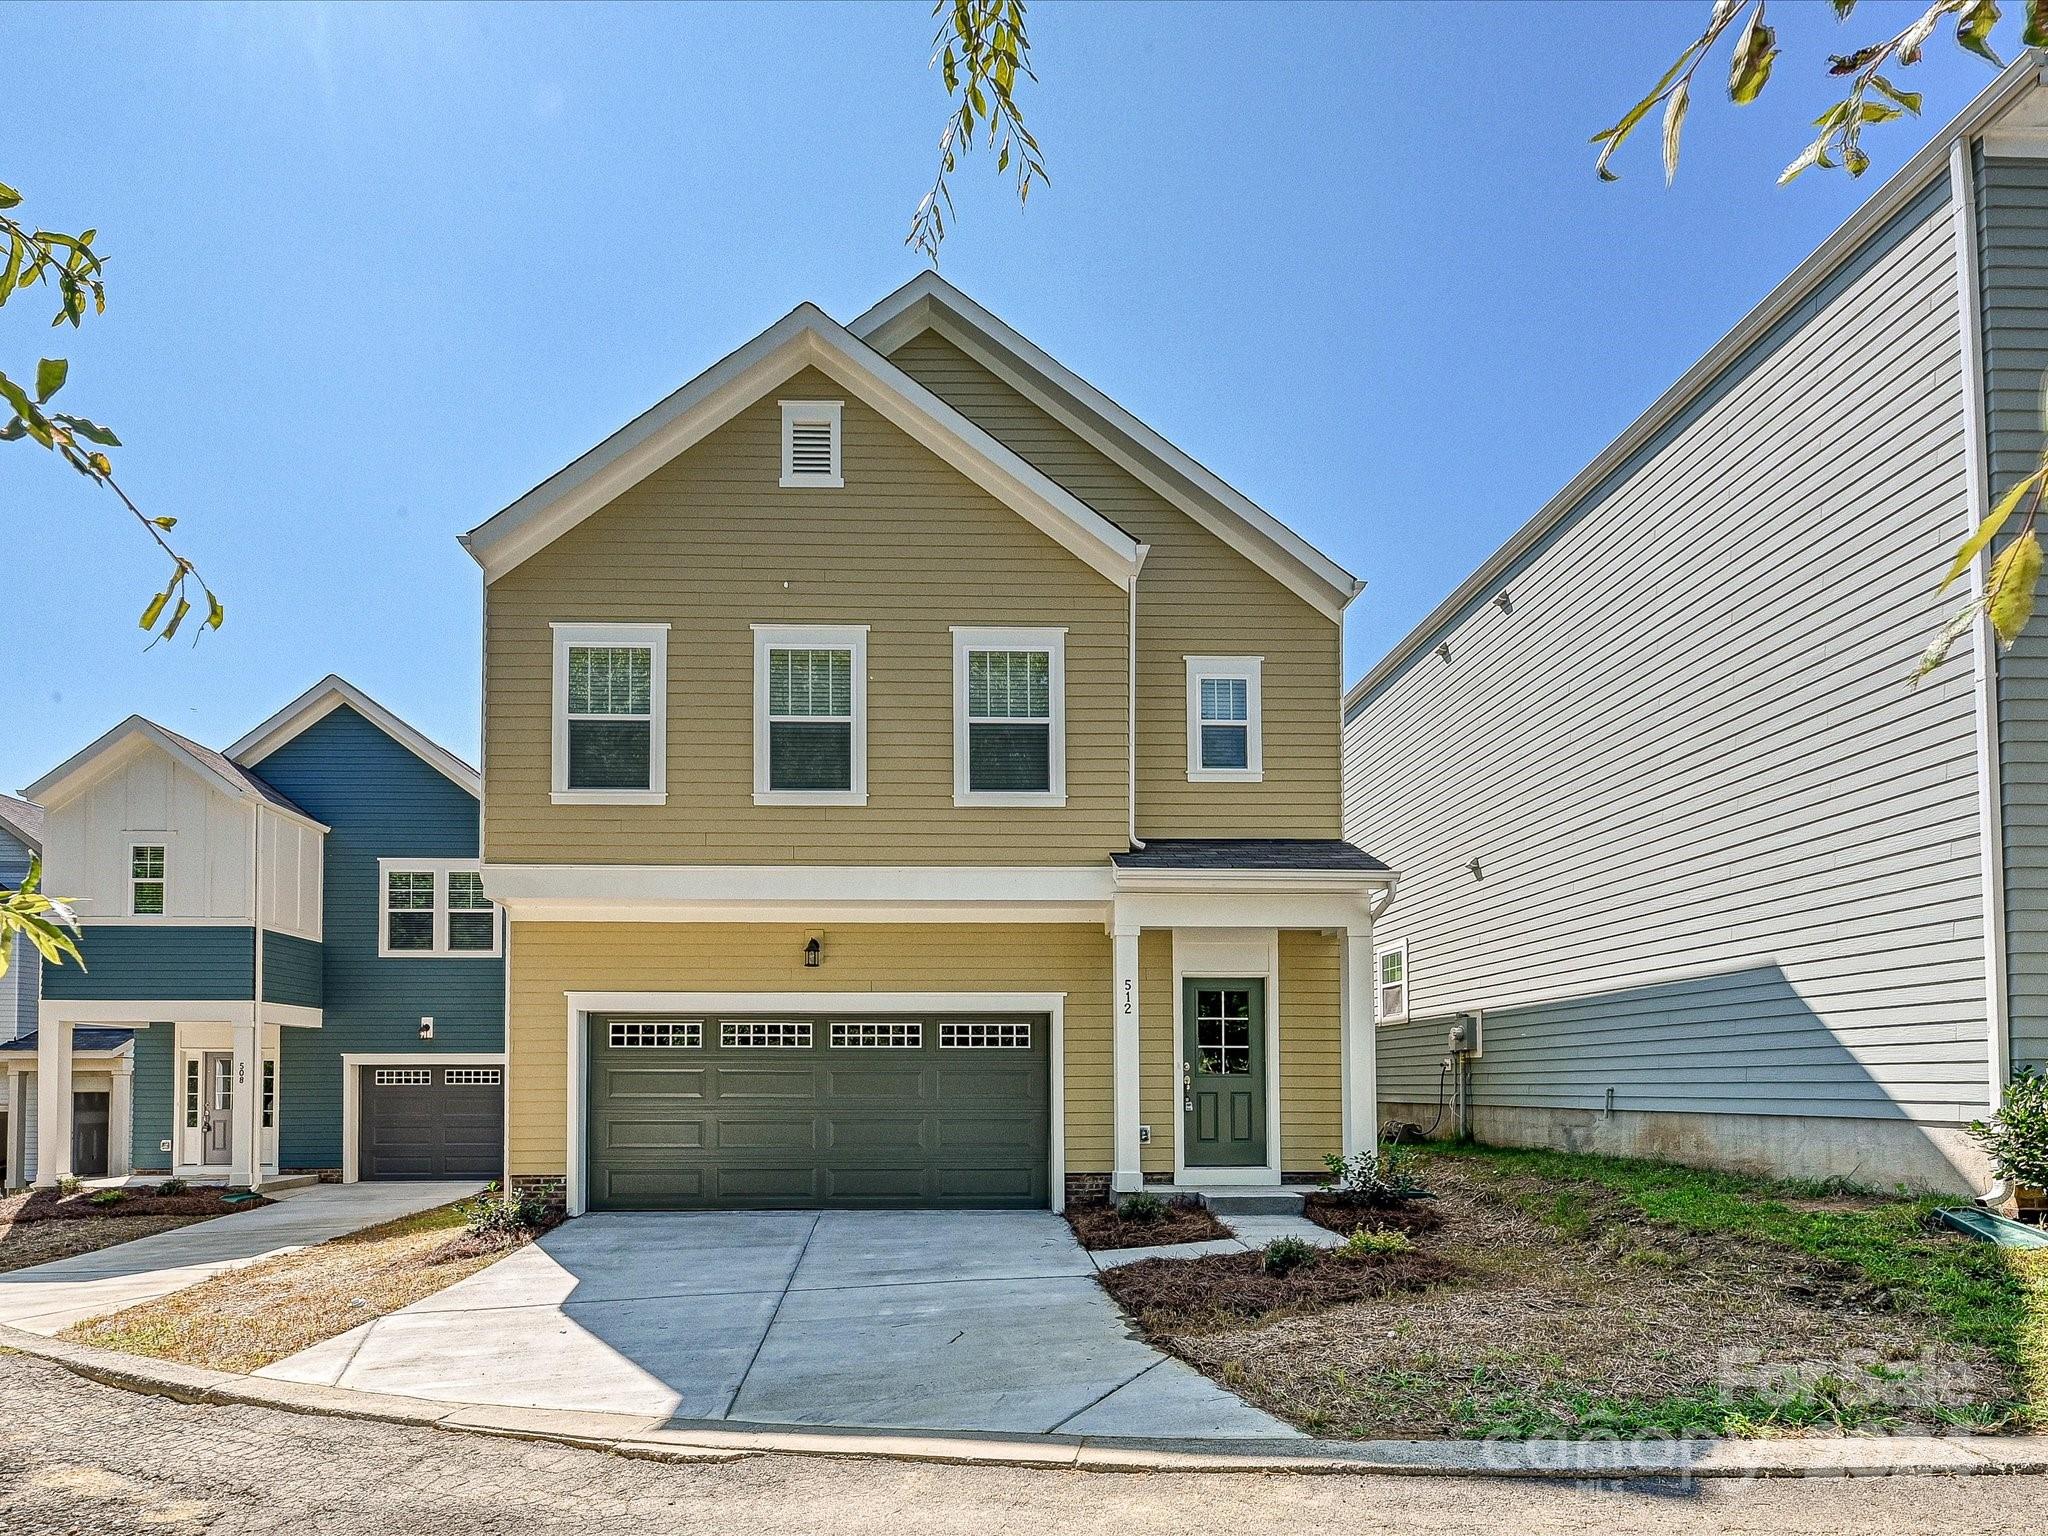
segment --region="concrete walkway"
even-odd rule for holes
[[[219,1273],[474,1195],[484,1187],[480,1182],[319,1184],[282,1193],[272,1205],[208,1220],[62,1260],[0,1274],[0,1323],[40,1335],[53,1336],[72,1324],[175,1292]]]
[[[1289,1441],[1298,1433],[1135,1337],[1094,1278],[1094,1266],[1063,1221],[1047,1212],[608,1213],[584,1217],[446,1290],[264,1369],[265,1378],[442,1402],[648,1417],[656,1421],[937,1431]]]

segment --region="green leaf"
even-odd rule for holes
[[[1601,180],[1614,181],[1620,178],[1607,169],[1608,160],[1653,107],[1695,54],[1701,44],[1696,42],[1687,47],[1677,60],[1664,74],[1653,89],[1612,127],[1594,136],[1590,142],[1605,145],[1596,163],[1596,172]]]
[[[1951,566],[1938,587],[1938,591],[1944,591],[1967,570],[1984,548],[1988,546],[2023,499],[2048,479],[2048,465],[2044,465],[2009,489],[1983,521],[1960,548]]]
[[[1993,563],[1989,583],[1989,614],[1994,630],[2002,644],[2009,648],[2015,643],[2032,615],[2036,590],[2043,566],[2043,551],[2037,534],[2031,529],[2005,549]]]
[[[68,375],[68,360],[45,358],[39,361],[37,376],[37,402],[42,403],[48,401],[63,385]]]
[[[1977,54],[1996,66],[2001,67],[2003,62],[1989,45],[1988,40],[2000,17],[2000,12],[1995,0],[1974,0],[1962,13],[1956,27],[1956,41],[1965,49]]]
[[[0,184],[0,209],[12,208],[21,202],[21,195],[13,188],[4,184]]]
[[[2024,45],[2030,47],[2048,46],[2048,0],[2027,0],[2025,27],[2022,40]]]
[[[181,597],[168,623],[161,632],[161,638],[167,640],[175,636],[190,611],[192,605],[189,600]]]
[[[28,434],[44,447],[53,447],[55,440],[47,420],[26,392],[4,374],[0,374],[0,398],[13,407]]]
[[[209,609],[205,627],[218,631],[224,623],[225,615],[224,606],[216,596],[209,590],[207,594]]]
[[[166,590],[155,595],[144,611],[139,622],[139,627],[147,631],[153,629],[169,599],[169,594]]]
[[[54,419],[72,429],[77,435],[103,447],[122,447],[120,439],[109,429],[81,416],[66,414],[57,414]]]
[[[1689,102],[1689,86],[1682,81],[1672,92],[1667,101],[1662,130],[1662,157],[1668,185],[1675,181],[1680,149],[1680,137]]]
[[[1942,628],[1920,658],[1912,678],[1912,683],[1916,688],[1923,679],[1943,662],[1954,645],[1966,634],[1988,606],[1986,599],[1977,598],[1953,615]]]
[[[177,517],[165,515],[151,518],[151,522],[156,526],[167,531],[176,527]]]
[[[1777,53],[1774,30],[1764,23],[1764,7],[1760,2],[1752,12],[1736,45],[1729,82],[1729,97],[1738,104],[1745,105],[1755,100],[1767,82]]]
[[[1872,76],[1870,85],[1911,114],[1920,114],[1923,101],[1922,92],[1900,90],[1882,76]],[[2034,0],[2038,4],[2048,7],[2048,0]]]
[[[1837,20],[1846,19],[1853,10],[1857,0],[1832,0],[1834,12]]]
[[[1860,105],[1859,112],[1860,121],[1867,124],[1889,122],[1899,118],[1903,115],[1898,108],[1884,105],[1880,103],[1865,102]]]
[[[1849,145],[1844,151],[1844,165],[1853,177],[1859,177],[1867,171],[1871,163],[1869,155],[1856,145]]]

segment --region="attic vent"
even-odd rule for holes
[[[843,484],[841,468],[841,424],[842,402],[811,402],[783,401],[782,405],[782,487],[837,487]]]

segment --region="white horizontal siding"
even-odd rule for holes
[[[1405,873],[1377,937],[1408,942],[1411,1022],[1382,1031],[1382,1098],[1433,1104],[1448,1015],[1485,1009],[1485,1054],[1474,1067],[1476,1104],[1568,1108],[1642,1109],[1963,1119],[1980,1111],[1987,1035],[1969,674],[1959,665],[1910,690],[1911,667],[1949,605],[1933,591],[1947,550],[1964,525],[1960,352],[1949,209],[1933,194],[1856,258],[1802,317],[1499,582],[1508,606],[1481,602],[1369,699],[1345,727],[1346,835]]]

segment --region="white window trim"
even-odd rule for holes
[[[953,626],[954,680],[954,802],[956,806],[1030,808],[1063,807],[1066,802],[1066,731],[1064,645],[1065,627],[1031,628]],[[968,655],[974,650],[1042,650],[1049,653],[1050,755],[1049,789],[1044,792],[976,791],[969,787]]]
[[[1376,1021],[1381,1024],[1405,1023],[1410,1013],[1412,975],[1409,968],[1408,944],[1405,939],[1396,943],[1375,948],[1373,960],[1373,1007]],[[1396,1013],[1386,1014],[1380,1013],[1380,1001],[1384,986],[1381,979],[1383,956],[1397,953],[1401,958],[1401,1007]]]
[[[160,921],[171,915],[170,878],[173,850],[171,833],[148,830],[132,830],[124,833],[126,854],[124,873],[126,896],[125,915],[145,921]],[[139,878],[133,873],[135,850],[141,847],[159,847],[163,854],[163,874],[157,882],[163,886],[162,910],[155,913],[138,913],[135,907],[135,887]]]
[[[1187,775],[1189,782],[1261,782],[1263,777],[1262,733],[1262,657],[1187,656]],[[1247,766],[1241,769],[1208,767],[1201,762],[1201,713],[1200,684],[1205,679],[1241,679],[1247,684]]]
[[[378,957],[392,959],[493,959],[503,954],[504,922],[502,912],[494,902],[491,909],[493,945],[487,950],[449,949],[449,873],[457,871],[481,872],[481,859],[432,859],[392,857],[379,859],[376,909]],[[389,947],[388,876],[392,873],[428,873],[434,875],[433,947],[427,950],[393,949]]]
[[[551,801],[558,805],[658,805],[666,803],[667,649],[668,623],[554,623],[550,625],[553,635],[552,754]],[[572,789],[568,787],[569,732],[568,727],[569,656],[571,646],[635,646],[651,648],[650,772],[648,789]]]
[[[764,806],[866,805],[867,801],[867,691],[866,687],[867,625],[817,626],[754,623],[754,804]],[[851,787],[847,790],[776,790],[770,787],[769,652],[774,649],[835,649],[852,651]]]
[[[838,488],[843,486],[843,402],[782,400],[781,404],[781,470],[780,485],[785,488]],[[828,424],[831,430],[832,469],[829,475],[799,474],[793,468],[793,427],[799,423],[811,424],[820,422]]]

